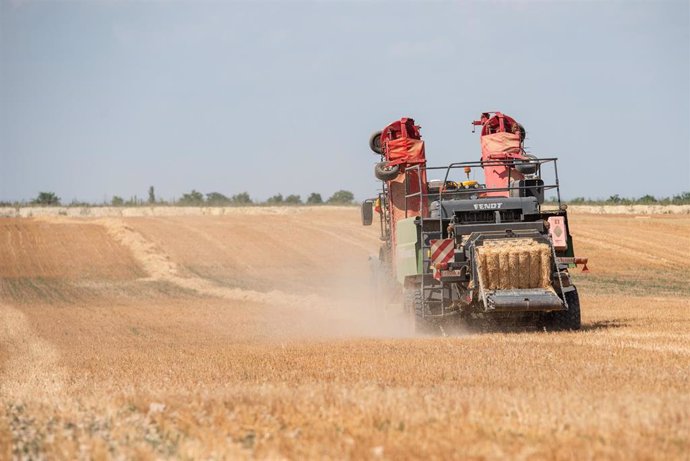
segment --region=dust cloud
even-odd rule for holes
[[[257,291],[243,287],[228,287],[208,279],[184,272],[180,265],[166,252],[163,246],[150,241],[134,228],[118,218],[101,218],[92,222],[102,225],[113,239],[130,250],[135,258],[146,272],[150,280],[167,282],[203,295],[217,297],[236,302],[258,304],[269,311],[258,327],[265,329],[265,338],[288,339],[317,339],[367,337],[409,337],[414,335],[413,323],[409,314],[404,313],[400,294],[382,293],[383,289],[375,283],[375,277],[370,260],[375,255],[363,253],[373,246],[354,238],[318,228],[316,234],[327,242],[336,238],[334,248],[324,267],[315,265],[300,264],[295,267],[285,264],[282,278],[287,280],[288,290]],[[314,238],[314,226],[306,225],[307,238]],[[291,277],[302,281],[292,284],[288,283]]]

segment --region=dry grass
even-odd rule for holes
[[[575,276],[582,292],[584,331],[573,333],[524,332],[479,334],[443,338],[409,337],[397,318],[367,315],[367,253],[376,251],[376,230],[358,227],[357,210],[325,209],[308,214],[271,215],[129,218],[120,221],[6,220],[0,222],[0,439],[0,458],[158,458],[209,459],[254,458],[607,459],[685,459],[690,449],[690,306],[686,275],[690,269],[690,216],[634,217],[575,215],[570,218],[579,254],[590,257],[591,274]]]

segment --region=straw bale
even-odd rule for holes
[[[550,286],[551,260],[551,255],[550,248],[546,245],[542,244],[540,249],[541,257],[541,279],[540,288],[547,288]]]
[[[500,281],[500,272],[499,251],[490,248],[487,254],[488,281],[486,281],[488,286],[487,288],[492,290],[498,288]]]
[[[477,267],[479,282],[482,286],[486,286],[486,281],[489,280],[486,249],[479,248],[476,253],[477,255]]]
[[[506,248],[502,248],[498,250],[498,262],[499,266],[498,273],[499,273],[498,288],[500,290],[505,290],[506,288],[510,288],[510,272],[508,272],[508,254],[509,250]]]
[[[518,276],[520,288],[530,288],[530,254],[526,244],[523,248],[521,248],[518,254],[518,266],[519,276]]]
[[[482,246],[477,248],[478,266],[479,275],[482,286],[488,290],[507,289],[545,288],[550,287],[551,255],[549,246],[530,239],[487,240]]]
[[[503,249],[503,255],[500,263],[506,267],[501,273],[505,275],[502,281],[504,289],[519,288],[519,280],[518,253],[519,249],[522,244],[519,240],[512,240],[507,242]]]
[[[541,254],[538,247],[536,245],[532,245],[528,251],[530,264],[529,265],[529,288],[536,288],[540,286],[541,282]]]

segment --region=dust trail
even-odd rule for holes
[[[120,219],[114,218],[107,218],[94,221],[103,226],[112,238],[129,249],[151,279],[165,281],[196,292],[233,301],[258,303],[270,306],[280,306],[289,307],[291,311],[291,327],[286,325],[282,328],[296,328],[297,323],[308,336],[332,337],[337,336],[410,336],[410,331],[408,319],[381,307],[372,305],[372,301],[375,297],[370,291],[371,287],[365,287],[344,279],[321,281],[331,286],[332,295],[327,298],[313,294],[291,294],[276,290],[265,292],[219,286],[214,282],[197,276],[184,274],[182,268],[159,247]],[[267,327],[273,320],[266,318]]]
[[[319,232],[340,241],[369,253],[371,249],[369,246],[363,244],[352,238],[345,236],[341,233],[334,232],[314,225],[310,225],[305,222],[301,222],[299,225],[304,228],[309,229],[313,231]]]
[[[341,272],[327,277],[315,275],[315,283],[328,287],[329,296],[317,295],[310,291],[299,293],[288,293],[278,290],[263,292],[246,289],[221,286],[214,281],[189,273],[168,255],[164,249],[147,238],[120,218],[109,217],[86,221],[103,227],[112,239],[129,250],[134,258],[146,274],[145,280],[166,282],[206,295],[241,303],[251,303],[289,308],[281,313],[282,321],[267,314],[264,320],[266,330],[278,328],[283,334],[304,337],[347,337],[358,336],[391,337],[410,336],[409,316],[401,316],[401,306],[386,305],[373,301],[378,297],[369,284],[368,275],[362,275],[362,270],[368,270],[368,263],[363,258],[350,261],[346,258],[334,262]],[[83,218],[60,217],[56,218],[34,218],[40,220],[80,224],[85,222]],[[357,274],[353,280],[352,274]]]
[[[182,276],[179,266],[160,248],[148,240],[142,235],[119,219],[102,219],[95,222],[104,226],[109,235],[125,247],[129,248],[152,280],[166,281],[187,289],[193,290],[202,294],[225,298],[229,300],[306,307],[323,307],[333,303],[316,295],[294,295],[275,290],[268,292],[260,292],[238,288],[222,287],[208,280],[194,276]]]
[[[0,347],[9,358],[0,373],[0,397],[3,402],[12,401],[48,401],[53,400],[63,392],[65,380],[65,373],[58,365],[59,353],[50,343],[42,339],[32,330],[26,317],[21,311],[6,304],[0,304]]]

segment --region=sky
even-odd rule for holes
[[[667,196],[690,190],[690,1],[381,2],[67,1],[0,0],[0,201],[30,200],[41,191],[53,191],[64,200],[109,201],[113,195],[144,198],[152,185],[160,198],[173,199],[193,189],[230,195],[245,191],[259,201],[278,193],[307,195],[318,191],[325,198],[338,189],[351,190],[359,200],[375,195],[378,185],[372,170],[378,158],[367,148],[370,133],[403,116],[413,117],[422,127],[429,166],[480,158],[479,133],[472,134],[470,123],[485,111],[503,111],[527,127],[527,148],[538,157],[557,156],[563,197]]]

